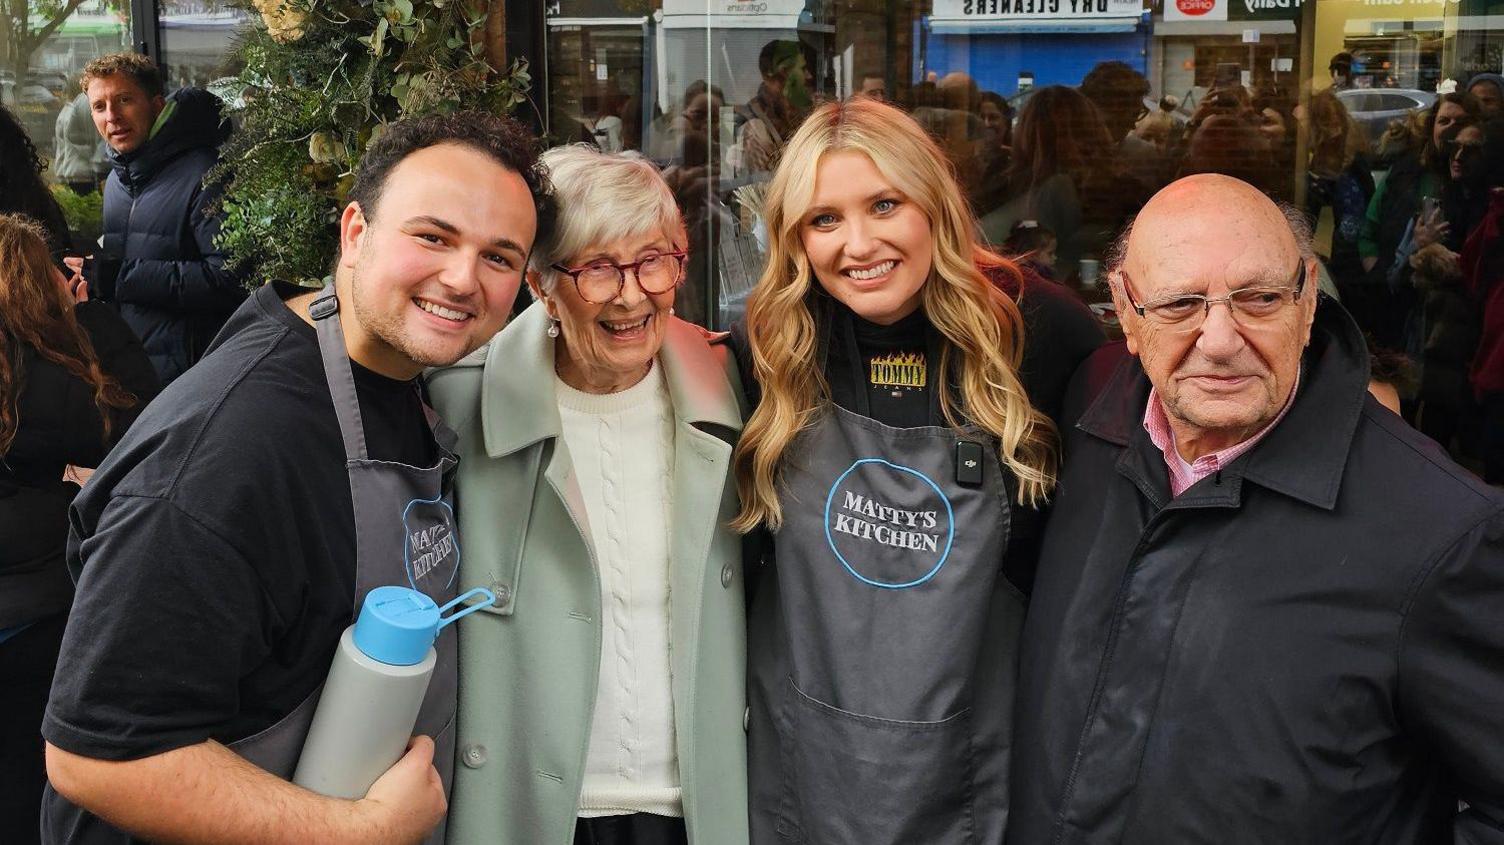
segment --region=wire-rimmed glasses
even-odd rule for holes
[[[1246,327],[1258,327],[1274,319],[1284,308],[1300,299],[1306,280],[1306,262],[1302,257],[1288,286],[1259,286],[1238,289],[1223,297],[1209,297],[1203,294],[1181,293],[1143,304],[1138,304],[1129,288],[1131,279],[1121,267],[1118,271],[1123,280],[1123,291],[1133,309],[1140,317],[1178,332],[1193,331],[1201,326],[1214,304],[1227,303],[1234,319]]]

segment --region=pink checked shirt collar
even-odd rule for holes
[[[1250,438],[1223,450],[1202,456],[1193,462],[1186,462],[1178,452],[1169,422],[1156,388],[1151,388],[1143,423],[1154,445],[1161,450],[1168,470],[1172,497],[1177,497],[1194,484],[1220,470],[1251,449],[1269,433],[1288,413],[1299,387],[1299,374],[1297,380],[1280,412],[1274,420]]]

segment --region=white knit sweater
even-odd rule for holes
[[[670,486],[673,468],[673,407],[659,366],[655,365],[641,382],[623,391],[605,395],[586,394],[556,380],[563,439],[569,451],[583,499],[600,576],[602,639],[599,685],[590,736],[579,813],[586,817],[643,812],[679,817],[683,814],[676,750],[669,656],[669,544],[671,528]]]

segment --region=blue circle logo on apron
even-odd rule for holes
[[[831,485],[825,506],[824,525],[828,545],[841,564],[855,578],[870,586],[887,589],[905,589],[919,586],[934,578],[949,557],[954,537],[954,515],[950,501],[937,484],[920,471],[876,458],[863,458],[853,463]]]
[[[450,587],[457,576],[460,554],[458,539],[452,508],[442,497],[434,499],[414,499],[407,504],[402,513],[404,566],[412,588],[434,597]]]

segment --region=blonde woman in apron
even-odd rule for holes
[[[1034,408],[1019,373],[1025,316],[1002,282],[1018,287],[1018,270],[975,245],[971,215],[938,147],[908,115],[882,103],[862,98],[820,106],[791,138],[768,189],[769,261],[733,339],[753,408],[735,456],[742,509],[735,527],[762,539],[760,561],[749,560],[749,764],[752,840],[756,843],[1000,843],[1006,819],[1011,710],[1023,596],[1005,573],[1015,519],[1041,505],[1054,483],[1056,437],[1050,420]]]

